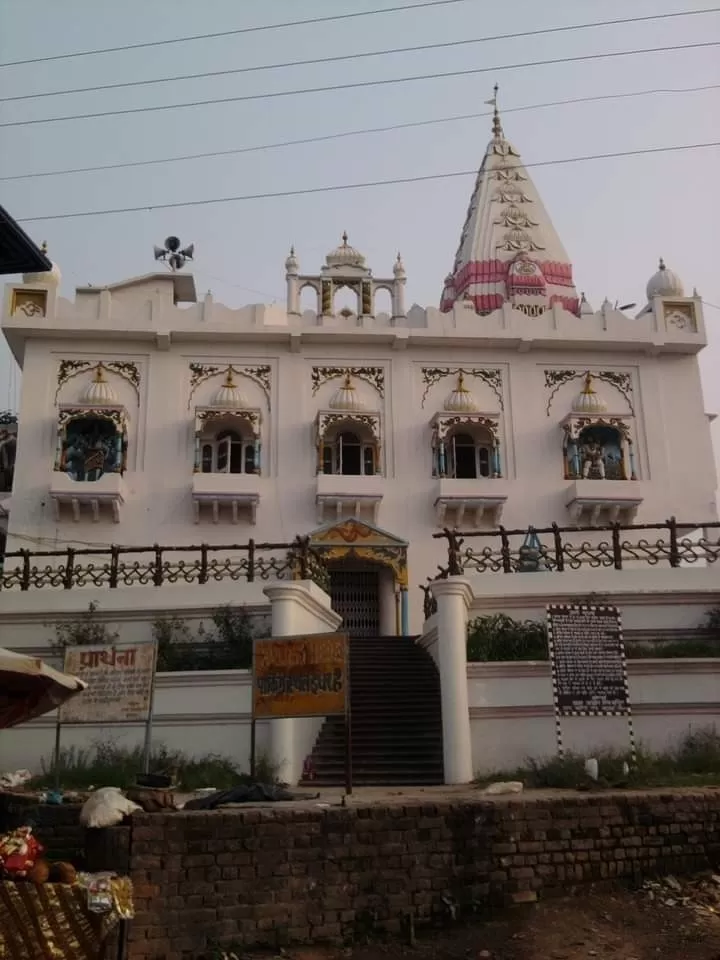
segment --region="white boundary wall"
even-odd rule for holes
[[[465,649],[467,622],[473,618],[503,612],[517,620],[545,618],[546,604],[585,600],[592,592],[620,608],[624,630],[688,630],[700,626],[707,611],[720,604],[720,568],[709,567],[700,569],[587,570],[517,574],[488,574],[453,578],[433,584],[439,612],[427,622],[420,643],[432,654],[440,669],[444,718],[454,718],[454,730],[444,725],[445,782],[462,782],[461,772],[484,773],[513,769],[531,758],[549,757],[556,752],[550,662],[460,663],[459,652]],[[638,741],[654,750],[669,748],[690,730],[713,726],[720,730],[720,659],[645,660],[629,661],[629,688]],[[570,718],[563,720],[564,748],[585,754],[603,746],[625,749],[629,743],[625,718]],[[461,676],[467,687],[467,708],[458,709],[457,685]]]
[[[274,583],[228,583],[197,585],[61,591],[5,592],[0,597],[0,646],[40,656],[53,663],[47,642],[54,637],[53,624],[58,620],[72,621],[94,601],[101,604],[99,613],[109,626],[119,632],[121,641],[138,642],[151,639],[152,621],[158,616],[177,615],[192,627],[209,620],[214,610],[230,603],[262,617],[270,612],[274,636],[337,631],[341,618],[331,610],[329,596],[309,581],[278,581]],[[153,707],[153,742],[194,757],[214,753],[232,758],[243,770],[249,770],[252,697],[251,671],[245,670],[193,671],[157,674]],[[257,755],[267,754],[287,781],[294,784],[300,778],[305,757],[309,754],[323,720],[314,718],[310,720],[276,720],[257,723]],[[26,768],[39,773],[43,760],[50,762],[55,739],[55,716],[54,712],[16,728],[0,731],[0,771]],[[143,744],[144,726],[140,724],[120,724],[108,726],[72,725],[63,726],[62,747],[88,748],[95,742],[113,742],[124,745]]]

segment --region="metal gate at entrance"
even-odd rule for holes
[[[330,596],[333,610],[343,618],[342,629],[348,633],[350,637],[377,637],[380,633],[379,570],[367,569],[353,569],[331,568],[329,572],[330,576]]]

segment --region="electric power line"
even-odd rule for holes
[[[116,208],[94,211],[81,211],[43,216],[19,217],[18,221],[22,223],[141,212],[164,209],[172,209],[265,199],[274,199],[383,186],[396,185],[473,176],[477,176],[477,169],[452,172],[337,185],[332,185],[292,190],[197,200],[149,204],[140,206]],[[720,141],[704,143],[659,147],[532,162],[523,165],[527,168],[558,165],[607,159],[712,148],[720,146]]]
[[[127,81],[84,87],[0,97],[0,102],[12,102],[56,96],[130,88],[164,83],[211,78],[302,66],[317,65],[413,52],[436,50],[503,40],[532,37],[543,35],[596,28],[597,27],[633,24],[637,23],[720,12],[720,7],[627,18],[554,27],[476,38],[449,41],[318,58],[228,69],[153,79]]]
[[[253,101],[325,92],[364,88],[435,79],[440,79],[540,66],[590,61],[671,51],[688,50],[720,46],[720,41],[705,41],[697,43],[650,48],[558,58],[461,70],[395,78],[360,81],[351,83],[211,99],[166,105],[158,105],[36,119],[0,123],[0,128],[16,127],[73,120],[81,120],[191,108],[206,105]]]
[[[423,8],[442,6],[469,1],[467,0],[424,0],[424,2],[389,7],[366,11],[360,11],[279,23],[262,25],[156,41],[150,41],[42,57],[0,63],[0,67],[16,66],[62,60],[73,58],[145,48],[164,46],[177,43],[220,38],[221,37],[275,30],[285,28],[331,22],[382,14],[415,10]]]
[[[491,110],[479,113],[474,113],[353,130],[264,144],[155,159],[122,162],[82,167],[0,176],[0,182],[14,181],[155,165],[235,155],[329,141],[351,137],[461,121],[474,120],[492,116]],[[720,89],[720,83],[687,88],[662,88],[557,100],[534,104],[503,108],[502,115],[560,106],[654,95],[690,93]]]

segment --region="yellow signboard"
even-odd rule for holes
[[[322,634],[255,641],[253,679],[253,718],[277,718],[318,717],[345,714],[348,682],[347,669],[347,636],[343,634]]]

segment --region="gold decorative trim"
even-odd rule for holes
[[[600,371],[561,369],[544,369],[545,389],[550,391],[546,405],[546,414],[549,418],[553,399],[561,386],[573,380],[585,378],[590,374],[594,380],[599,380],[609,384],[616,388],[626,400],[630,409],[630,414],[634,416],[633,390],[632,377],[631,373],[606,370]]]
[[[11,307],[10,314],[12,316],[19,312],[24,314],[27,318],[38,317],[45,317],[47,310],[47,290],[39,290],[15,289],[12,293]]]
[[[220,375],[238,375],[249,379],[261,387],[265,395],[269,410],[271,405],[271,377],[272,369],[269,364],[254,365],[218,364],[205,364],[197,362],[191,362],[189,366],[191,374],[190,379],[190,392],[188,400],[188,409],[190,409],[192,397],[199,386],[213,377]]]
[[[195,418],[196,422],[196,433],[201,434],[204,427],[215,420],[229,420],[233,419],[243,421],[249,425],[254,437],[258,438],[260,434],[261,414],[258,410],[239,409],[205,408],[196,408]]]
[[[504,410],[503,385],[502,370],[498,368],[491,369],[481,368],[428,367],[422,367],[421,372],[424,388],[420,406],[424,408],[428,393],[432,387],[446,377],[471,376],[484,382],[491,388],[498,400],[500,410]]]
[[[100,368],[114,373],[131,384],[135,391],[139,405],[140,397],[139,390],[141,378],[140,370],[138,364],[132,361],[112,360],[84,360],[62,359],[59,364],[55,397],[56,402],[62,386],[67,382],[85,372]]]
[[[319,413],[317,423],[317,429],[318,439],[322,440],[326,435],[328,429],[341,423],[354,423],[368,428],[374,440],[379,441],[381,437],[381,423],[379,415],[347,411],[328,413]]]
[[[434,418],[433,423],[436,439],[439,441],[444,439],[453,427],[464,424],[485,427],[490,433],[493,439],[497,442],[499,435],[499,418],[476,413],[458,414],[439,414]]]
[[[348,366],[344,367],[336,366],[313,366],[311,374],[312,388],[312,395],[315,396],[322,385],[331,380],[343,378],[348,376],[365,381],[375,389],[380,397],[384,399],[385,385],[385,368],[380,366]]]

